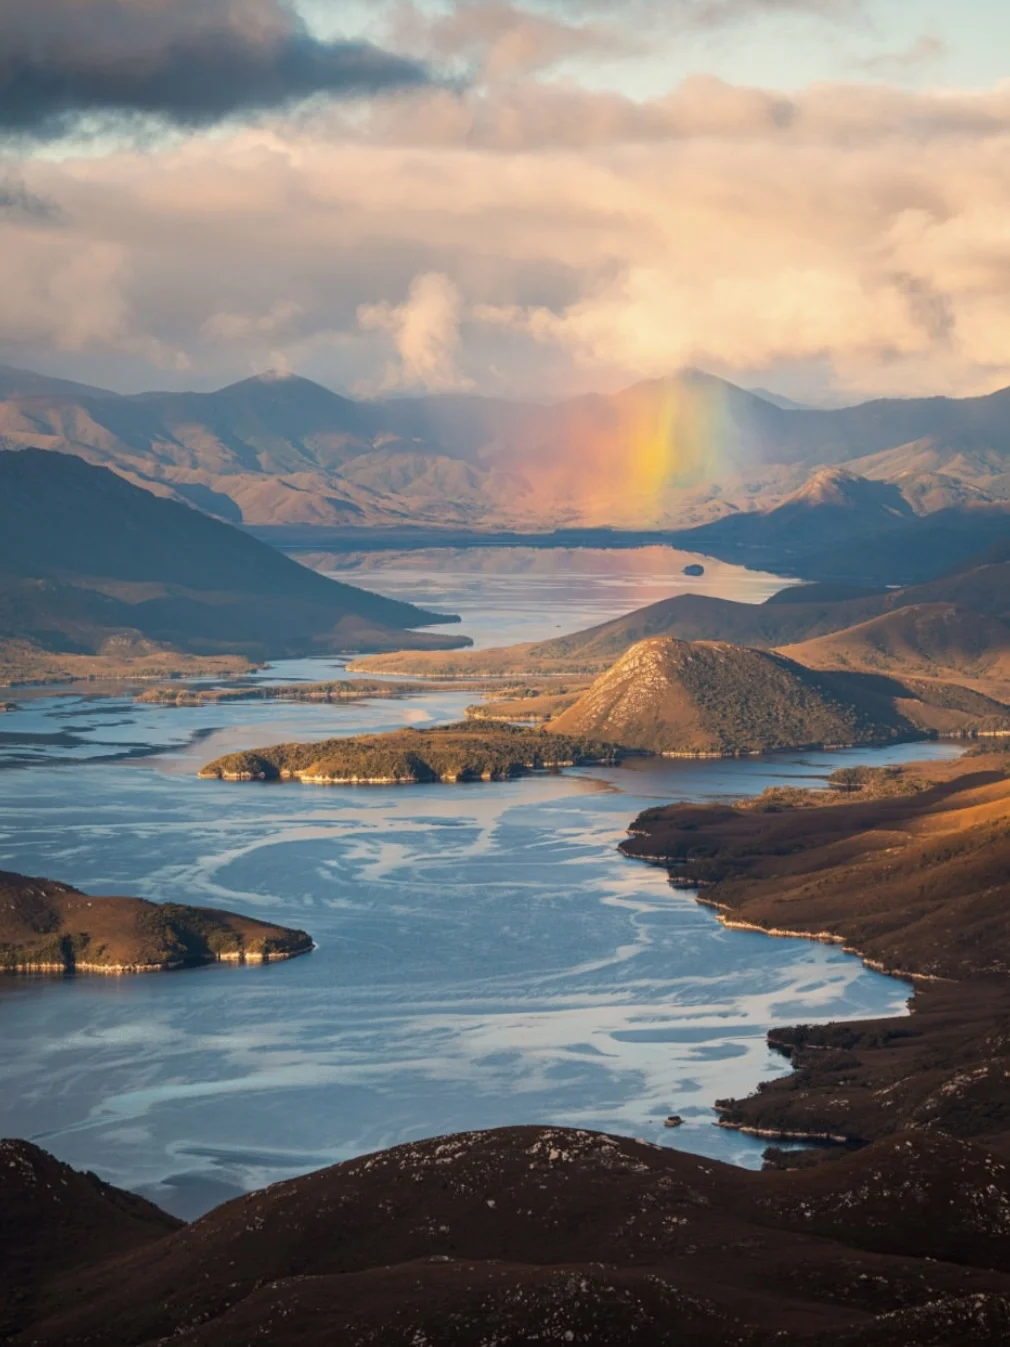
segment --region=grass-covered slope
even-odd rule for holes
[[[408,730],[308,744],[285,744],[231,754],[214,761],[201,771],[201,777],[240,781],[296,780],[313,784],[424,783],[506,779],[532,771],[617,760],[621,752],[612,745],[580,735],[548,735],[541,731],[509,726],[485,727],[466,722],[428,730]]]
[[[255,658],[303,653],[415,646],[444,649],[467,641],[412,632],[407,628],[447,620],[424,610],[326,579],[237,529],[179,503],[160,498],[74,456],[30,449],[16,453],[0,453],[0,641],[20,640],[45,652],[79,655],[107,654],[110,647],[143,656],[164,647],[199,655],[240,654]]]
[[[267,962],[307,953],[313,945],[304,931],[280,927],[224,911],[122,897],[91,897],[65,885],[0,871],[0,972],[95,973],[145,972],[220,962]]]

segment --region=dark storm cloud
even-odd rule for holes
[[[423,66],[364,43],[319,41],[306,27],[287,0],[0,0],[0,133],[45,137],[63,134],[87,117],[145,116],[184,126],[208,125],[234,115],[290,105],[315,95],[365,96],[430,82]]]

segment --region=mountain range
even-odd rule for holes
[[[400,527],[537,530],[578,527],[686,529],[744,512],[800,503],[791,494],[802,488],[821,496],[805,505],[865,507],[879,524],[912,526],[917,517],[944,511],[1004,510],[1010,500],[1010,389],[971,399],[934,398],[883,400],[831,410],[787,406],[695,370],[637,385],[613,396],[588,395],[552,405],[457,395],[356,402],[302,378],[265,374],[211,393],[149,393],[126,395],[0,366],[0,448],[36,446],[79,456],[236,524],[318,528]],[[812,470],[840,465],[862,482],[860,500],[832,501],[830,482],[806,486]],[[753,542],[727,534],[727,546]]]

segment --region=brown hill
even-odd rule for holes
[[[633,748],[677,755],[723,755],[825,745],[852,745],[919,736],[924,731],[956,732],[1010,725],[1010,709],[987,698],[955,687],[812,669],[778,654],[714,642],[685,642],[655,637],[631,648],[572,705],[549,723],[551,733],[590,735]]]
[[[995,694],[1010,695],[1010,627],[1004,621],[949,604],[912,604],[832,634],[780,649],[780,653],[814,669],[836,668],[965,681]]]
[[[91,897],[65,885],[0,871],[0,973],[118,973],[164,970],[217,962],[268,962],[310,952],[313,942],[305,932],[283,928],[225,911],[118,897]]]
[[[293,1346],[416,1347],[420,1344],[607,1347],[629,1341],[653,1347],[916,1347],[927,1343],[995,1347],[994,1327],[1010,1324],[1010,1174],[994,1156],[960,1141],[910,1133],[813,1172],[758,1174],[623,1138],[557,1128],[527,1127],[438,1138],[357,1159],[231,1202],[195,1223],[121,1255],[85,1245],[92,1264],[59,1277],[44,1265],[46,1225],[34,1261],[48,1272],[17,1340],[63,1347],[129,1347],[168,1341],[199,1347]],[[24,1164],[70,1186],[77,1176],[22,1143]],[[29,1187],[28,1174],[0,1168],[0,1207]]]
[[[0,1140],[0,1341],[42,1310],[36,1298],[42,1285],[81,1267],[126,1254],[134,1254],[179,1229],[182,1223],[137,1196],[105,1184],[94,1175],[78,1173],[27,1141]]]
[[[902,730],[897,716],[888,724],[839,699],[827,683],[798,664],[770,653],[711,642],[691,643],[656,637],[633,646],[568,709],[550,723],[551,733],[594,734],[631,747],[672,754],[735,754],[819,744],[849,744],[897,737]]]

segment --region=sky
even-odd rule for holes
[[[833,403],[877,396],[978,395],[1010,383],[1010,4],[991,0],[481,0],[0,0],[0,361],[126,391],[216,387],[269,369],[301,374],[358,397],[457,392],[544,399],[614,389],[691,366],[805,401]]]

